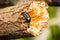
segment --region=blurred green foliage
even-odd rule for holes
[[[55,17],[55,9],[57,8],[53,7],[49,7],[48,10],[50,18],[51,19]]]
[[[51,33],[48,38],[48,40],[59,40],[59,29],[57,25],[51,25],[50,27]]]
[[[28,38],[24,38],[12,39],[10,40],[31,40],[31,38],[27,37]]]
[[[19,39],[14,39],[17,40],[29,40],[29,38],[21,38]]]
[[[59,31],[59,26],[55,24],[51,24],[53,25],[50,25],[50,28],[51,34],[47,36],[49,36],[47,40],[60,40],[60,31],[59,33],[60,29]],[[50,19],[56,18],[55,17],[55,15],[56,7],[49,7],[48,11],[49,13]],[[57,20],[56,19],[56,21],[57,21]]]

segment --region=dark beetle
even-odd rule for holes
[[[22,14],[25,18],[28,24],[28,28],[29,28],[31,19],[28,13],[26,12],[22,12]]]

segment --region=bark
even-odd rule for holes
[[[25,1],[22,1],[20,0],[21,4],[19,5],[15,4],[15,6],[7,6],[3,7],[2,5],[2,8],[0,7],[0,39],[2,39],[6,38],[4,39],[9,38],[19,38],[26,37],[35,36],[33,35],[27,31],[28,27],[27,21],[26,21],[24,17],[21,13],[23,10],[24,12],[24,8],[26,8],[27,4],[29,5],[29,3],[28,3],[29,1],[25,2],[25,5],[23,2]],[[0,6],[3,4],[4,6],[4,2],[3,0],[0,0],[0,2],[3,2],[3,3],[0,3],[1,5]],[[7,3],[6,5],[8,5]],[[13,0],[11,0],[11,1],[12,1]],[[21,7],[21,5],[22,5],[22,6]]]

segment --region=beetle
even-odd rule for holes
[[[27,12],[22,12],[22,14],[25,18],[28,24],[28,29],[30,26],[30,24],[31,18]]]

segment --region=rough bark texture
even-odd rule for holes
[[[24,8],[26,8],[30,3],[29,2],[31,1],[26,0],[26,2],[23,0],[24,1],[18,0],[21,2],[17,3],[20,5],[15,4],[14,6],[7,6],[3,7],[2,4],[3,6],[5,1],[6,0],[0,0],[0,4],[1,4],[0,6],[3,8],[0,8],[0,39],[3,38],[14,38],[18,37],[16,38],[20,37],[18,38],[23,37],[25,37],[34,36],[31,34],[27,32],[29,31],[25,31],[29,28],[28,27],[27,23],[24,17],[21,13],[23,10],[24,12]],[[15,1],[14,3],[12,2],[14,4],[15,3],[16,3]],[[14,1],[12,0],[11,0],[9,1]],[[8,4],[4,4],[6,5],[8,5]],[[7,1],[8,3],[9,0],[8,1]],[[1,2],[2,2],[3,3],[1,3]],[[23,4],[23,2],[24,2],[24,3]]]

